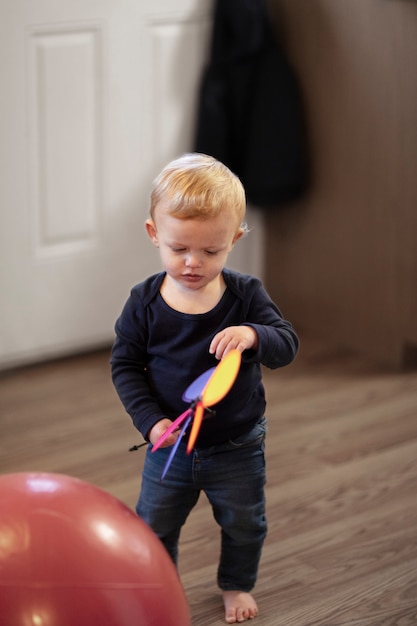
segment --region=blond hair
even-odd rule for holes
[[[246,208],[246,201],[244,188],[238,177],[225,165],[211,156],[198,153],[186,153],[167,164],[153,182],[151,194],[150,216],[155,220],[155,209],[159,204],[163,204],[165,210],[171,215],[179,219],[198,219],[205,220],[227,212],[236,217],[236,222],[240,230],[247,231],[247,226],[243,224]]]

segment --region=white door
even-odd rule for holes
[[[67,2],[52,0],[2,0],[0,8],[0,130],[0,368],[107,344],[113,338],[113,324],[133,284],[160,267],[158,258],[145,238],[143,223],[147,214],[150,181],[166,161],[191,148],[196,94],[207,47],[212,11],[212,0],[74,0]]]

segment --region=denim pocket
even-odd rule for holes
[[[251,447],[257,447],[263,444],[266,435],[267,427],[267,420],[264,415],[253,428],[247,432],[240,436],[234,439],[229,440],[228,444],[230,448],[234,449],[238,448]]]

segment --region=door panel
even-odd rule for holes
[[[80,0],[65,4],[46,0],[37,3],[9,0],[1,5],[0,18],[4,33],[0,41],[0,83],[2,102],[0,159],[1,171],[0,254],[1,330],[0,341],[0,368],[104,345],[112,340],[114,322],[132,285],[159,268],[158,256],[149,244],[142,225],[147,214],[150,182],[164,162],[191,148],[196,93],[204,59],[211,16],[211,2],[200,0],[177,0],[173,11],[171,2],[104,1]]]

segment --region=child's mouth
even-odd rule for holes
[[[183,277],[186,281],[191,282],[198,282],[200,279],[201,281],[202,276],[198,274],[184,274]]]

